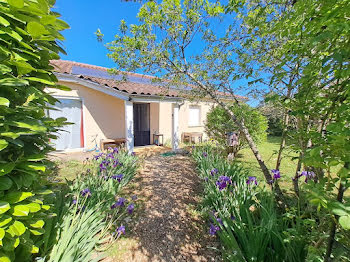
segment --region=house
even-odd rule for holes
[[[57,150],[69,151],[80,150],[88,150],[100,145],[100,140],[109,139],[125,138],[128,151],[132,152],[135,146],[149,145],[155,142],[152,134],[162,134],[165,143],[171,143],[174,150],[178,148],[182,133],[188,132],[198,132],[203,133],[205,139],[204,126],[207,113],[214,104],[208,98],[198,102],[193,102],[183,97],[179,89],[170,89],[154,83],[151,76],[132,73],[127,73],[127,81],[123,81],[122,75],[110,75],[107,68],[69,61],[55,60],[51,62],[55,69],[55,73],[61,85],[67,86],[72,90],[68,91],[47,88],[47,91],[61,102],[55,105],[59,110],[50,110],[49,115],[54,118],[61,117],[66,117],[68,121],[74,123],[65,127],[65,132],[60,132],[58,139],[54,141]],[[221,98],[231,100],[232,96],[223,95]]]

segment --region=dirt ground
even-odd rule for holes
[[[103,151],[98,151],[84,152],[78,151],[80,152],[53,152],[49,154],[49,158],[52,160],[56,161],[65,162],[74,160],[77,161],[82,162],[87,159],[85,158],[90,158],[102,152]],[[167,147],[161,146],[151,145],[149,146],[142,146],[136,147],[134,148],[134,152],[139,156],[143,158],[145,157],[149,157],[153,155],[158,155],[161,153],[167,152],[171,150],[172,149]]]
[[[165,157],[160,155],[145,158],[142,171],[136,176],[135,180],[137,183],[132,193],[136,193],[138,196],[142,205],[137,212],[136,224],[131,225],[131,231],[126,237],[119,239],[109,252],[111,256],[105,261],[112,262],[159,262],[186,261],[191,262],[220,261],[220,254],[215,250],[216,244],[215,237],[209,236],[207,223],[201,219],[199,213],[196,209],[199,203],[201,190],[199,178],[195,172],[195,166],[190,157],[178,155]]]

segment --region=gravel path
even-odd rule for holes
[[[137,220],[130,235],[123,240],[121,239],[117,245],[116,256],[110,261],[128,261],[147,262],[164,261],[168,262],[175,261],[193,261],[197,262],[214,261],[220,261],[220,256],[212,247],[216,245],[215,238],[208,236],[208,226],[199,216],[195,209],[199,203],[200,199],[199,195],[201,191],[200,182],[198,177],[195,172],[195,166],[193,162],[189,157],[179,155],[168,157],[163,157],[158,155],[145,159],[144,168],[136,177],[138,184],[135,191],[143,202],[143,209],[139,211]]]

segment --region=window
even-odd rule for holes
[[[188,125],[191,126],[200,126],[200,107],[198,106],[190,106],[189,109],[189,121]]]

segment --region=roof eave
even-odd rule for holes
[[[58,80],[64,82],[77,83],[90,88],[118,98],[127,101],[131,100],[130,99],[130,95],[122,91],[117,90],[114,88],[102,85],[93,81],[85,79],[80,78],[76,75],[69,74],[63,73],[55,73],[56,77],[57,76]]]

